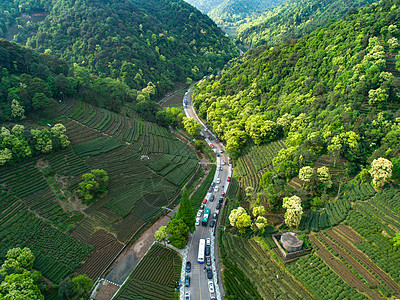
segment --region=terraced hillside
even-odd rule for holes
[[[175,284],[180,276],[182,261],[178,253],[171,249],[165,247],[159,244],[154,244],[140,262],[114,299],[158,299],[156,300],[165,299],[165,300],[174,299],[174,294]]]
[[[65,117],[61,122],[66,126],[71,145],[65,149],[46,156],[38,157],[19,164],[0,168],[1,198],[0,229],[3,237],[0,249],[0,262],[8,249],[16,246],[29,247],[33,250],[36,258],[36,267],[50,280],[57,283],[68,274],[75,271],[95,279],[130,239],[143,225],[157,217],[162,211],[162,206],[167,206],[173,201],[183,185],[198,168],[198,161],[194,152],[165,129],[155,124],[143,121],[133,113],[124,116],[80,102],[68,101],[60,104],[60,111]],[[93,169],[105,169],[109,176],[108,193],[88,207],[75,197],[74,191],[83,174]],[[26,218],[32,226],[26,231]]]

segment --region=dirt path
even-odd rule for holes
[[[162,226],[165,226],[171,219],[174,212],[170,212],[165,216],[161,218],[145,231],[133,245],[124,253],[120,257],[111,271],[106,277],[106,281],[103,281],[97,290],[97,294],[92,298],[98,300],[109,300],[118,291],[119,287],[118,285],[122,285],[139,262],[140,260],[146,253],[155,240],[154,235],[157,230]],[[173,208],[175,212],[179,209],[179,204]]]

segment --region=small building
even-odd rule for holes
[[[301,250],[303,245],[303,241],[298,239],[297,234],[295,233],[290,232],[286,232],[281,235],[280,240],[283,246],[286,250],[288,252],[294,252],[299,251]]]

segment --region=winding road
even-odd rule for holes
[[[192,235],[184,252],[183,262],[181,274],[181,280],[184,285],[186,275],[190,275],[190,287],[182,286],[180,290],[180,299],[185,299],[185,294],[189,291],[191,300],[196,300],[223,299],[223,290],[221,273],[219,267],[217,241],[215,237],[215,232],[218,227],[218,217],[216,225],[212,228],[209,226],[212,219],[212,215],[217,212],[216,208],[222,193],[227,191],[229,183],[227,180],[232,172],[232,167],[228,164],[229,158],[225,153],[225,146],[220,142],[218,142],[216,137],[205,125],[198,117],[193,107],[191,95],[193,89],[189,89],[188,93],[185,95],[186,99],[186,105],[184,105],[184,109],[186,116],[197,120],[202,126],[201,132],[208,144],[213,144],[215,152],[221,154],[217,159],[217,170],[215,174],[214,183],[219,177],[220,183],[218,184],[218,191],[214,191],[207,193],[206,197],[207,201],[206,208],[211,208],[211,213],[207,227],[200,225],[196,226],[196,230]],[[213,279],[208,279],[204,267],[209,267],[204,264],[197,263],[198,257],[199,240],[211,238],[211,268],[213,272]],[[208,286],[209,281],[213,281],[215,289],[215,293],[210,293]],[[186,262],[191,261],[191,271],[186,274]],[[215,199],[212,203],[209,200],[211,195],[214,195]]]

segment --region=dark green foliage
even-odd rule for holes
[[[82,182],[79,183],[79,188],[77,191],[78,195],[82,198],[83,202],[90,204],[103,194],[106,192],[109,177],[106,171],[101,169],[92,169],[90,173],[82,174]]]
[[[191,206],[194,213],[197,212],[198,209],[205,197],[207,193],[211,183],[213,180],[216,169],[216,165],[212,165],[210,170],[207,176],[201,185],[190,198]]]
[[[58,0],[56,1],[40,1],[40,9],[49,13],[44,21],[36,24],[37,30],[27,34],[27,24],[23,24],[16,38],[20,42],[41,52],[49,51],[71,64],[76,63],[103,77],[117,78],[131,88],[142,91],[152,97],[161,95],[176,82],[185,82],[187,77],[198,79],[214,69],[222,68],[224,63],[238,54],[233,44],[211,20],[182,0],[145,1],[133,0],[71,2]],[[33,9],[31,1],[19,1],[19,4]],[[152,82],[155,86],[154,93],[150,93],[146,86]],[[8,6],[12,9],[18,9],[17,3]],[[14,17],[20,17],[18,13],[14,13]],[[21,18],[17,19],[21,23]]]
[[[185,222],[185,224],[189,227],[191,232],[194,232],[195,228],[195,214],[191,206],[191,202],[190,202],[188,193],[185,187],[182,192],[182,195],[180,201],[180,205],[177,213],[176,218],[181,219]]]
[[[342,1],[338,0],[334,1],[328,0],[288,0],[270,10],[266,11],[259,16],[254,17],[249,21],[238,27],[238,32],[237,41],[254,48],[260,45],[274,46],[285,42],[289,42],[293,39],[297,39],[330,22],[333,20],[356,13],[358,7],[375,2],[375,0],[350,0]]]
[[[74,294],[74,287],[72,282],[70,278],[65,278],[65,279],[61,281],[59,285],[58,296],[61,299],[71,299]]]

